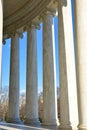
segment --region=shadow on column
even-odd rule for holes
[[[64,72],[65,74],[63,75],[65,75],[63,79],[60,81],[63,82],[62,80],[64,80],[65,84],[64,84],[66,87],[64,90],[66,94],[63,98],[62,95],[62,93],[60,89],[61,94],[60,92],[60,94],[62,98],[61,97],[60,106],[60,124],[58,128],[58,130],[72,130],[72,129],[69,116],[69,103],[68,94],[68,90],[67,85],[68,87],[67,80],[67,68],[65,68]],[[61,47],[60,47],[62,52],[61,52],[60,52],[63,57],[64,60],[60,59],[61,62],[65,64],[62,65],[66,67],[66,53],[65,50],[66,52],[65,47],[65,40],[64,27],[63,14],[62,10],[63,6],[65,8],[67,5],[67,0],[59,0],[58,3],[58,12],[59,18],[58,22],[59,26],[58,29],[59,27],[59,35],[58,33],[59,37],[59,46],[63,46]],[[62,115],[65,113],[66,116],[66,112],[67,114],[67,115],[66,119],[63,119]],[[62,47],[64,48],[63,51],[62,51]],[[64,105],[65,108],[63,108]],[[61,85],[60,88],[61,89]],[[63,45],[60,45],[61,44]],[[67,112],[68,111],[68,114]]]

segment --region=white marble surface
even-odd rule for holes
[[[56,82],[56,78],[55,61],[55,50],[54,33],[54,27],[53,16],[51,14],[47,14],[43,16],[43,103],[44,101],[43,106],[43,125],[57,125],[57,99]]]
[[[36,32],[36,28],[37,27],[33,26],[28,29],[28,32],[27,37],[28,35],[27,42],[27,77],[26,92],[26,119],[25,123],[35,124],[39,123],[38,118],[38,95],[37,80],[37,45]]]
[[[76,81],[75,64],[75,58],[74,45],[73,36],[72,19],[71,6],[71,2],[72,1],[68,0],[63,3],[59,0],[58,7],[59,27],[59,47],[60,71],[60,120],[60,124],[59,128],[62,128],[71,129],[72,126],[72,129],[77,129],[78,121],[78,116],[77,99],[77,90]]]
[[[11,48],[10,63],[10,79],[9,83],[10,81],[9,86],[9,116],[8,114],[9,118],[9,122],[16,122],[14,121],[19,120],[19,48],[20,50],[19,43],[19,37],[16,33],[16,35],[12,37],[11,42]]]
[[[75,24],[76,30],[75,34],[76,38],[76,64],[77,74],[77,78],[78,94],[78,104],[79,108],[78,106],[79,114],[79,130],[87,130],[87,99],[86,101],[87,97],[87,34],[86,36],[87,32],[87,5],[86,7],[87,3],[87,0],[83,0],[81,3],[79,0],[76,0],[75,3],[75,21],[76,19]]]
[[[51,126],[52,127],[45,127],[39,126],[40,127],[31,126],[21,125],[8,123],[3,122],[5,123],[1,122],[0,125],[0,130],[58,130],[57,126],[56,128]]]

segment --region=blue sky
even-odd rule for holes
[[[3,88],[7,86],[9,86],[9,76],[10,60],[10,46],[11,42],[10,44],[11,40],[9,38],[7,41],[6,39],[6,43],[7,44],[3,45],[2,50],[2,86]],[[27,37],[27,33],[24,33],[24,35],[23,39],[20,39],[20,89],[21,91],[26,89],[26,49]],[[42,23],[41,25],[41,29],[39,30],[37,30],[37,61],[38,65],[37,63],[38,67],[37,65],[38,69],[37,67],[38,71],[38,88],[39,92],[42,91],[43,81],[42,72],[43,74],[43,65],[42,60],[43,62],[42,57],[43,57],[42,54],[42,49],[43,51],[42,46]],[[56,86],[59,86],[59,65],[58,50],[58,19],[56,16],[54,19],[55,36],[55,46],[56,52],[55,50],[56,56],[56,76],[57,74],[56,79]],[[74,7],[73,0],[72,1],[72,7]],[[72,9],[74,13],[74,8],[72,8]],[[73,14],[73,18],[74,20],[74,16]]]
[[[9,79],[10,63],[10,49],[11,39],[7,39],[9,40],[6,40],[6,44],[4,46],[3,44],[2,53],[2,86],[3,88],[7,86],[9,86]],[[26,48],[27,38],[27,34],[25,31],[23,39],[20,39],[20,89],[21,91],[26,89]],[[42,61],[43,63],[42,56],[43,58],[42,53],[43,50],[42,45],[42,23],[41,25],[41,29],[39,30],[37,30],[37,61],[38,77],[38,88],[39,92],[42,91],[43,81],[43,65]],[[59,76],[58,71],[58,38],[57,40],[58,36],[58,31],[57,27],[58,25],[58,21],[57,16],[54,20],[55,30],[55,38],[56,54],[56,58],[57,74],[57,86],[59,86],[59,82],[58,78],[59,80],[58,76],[59,78],[58,74]]]

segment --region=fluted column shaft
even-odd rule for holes
[[[27,35],[27,77],[26,92],[26,119],[25,123],[34,125],[38,125],[39,121],[38,120],[38,95],[37,80],[37,46],[36,31],[36,27],[32,25],[28,30]]]
[[[64,3],[60,0],[58,2],[58,18],[59,40],[59,54],[60,72],[60,124],[59,128],[63,130],[68,129],[70,130],[71,128],[75,130],[76,128],[77,130],[78,118],[77,99],[77,93],[76,82],[75,65],[75,55],[74,48],[73,35],[72,20],[71,5],[71,1],[69,0],[65,1]]]
[[[43,125],[57,125],[57,99],[56,82],[56,78],[55,61],[55,50],[54,33],[54,24],[53,17],[50,13],[43,15]]]
[[[3,27],[3,13],[2,4],[2,0],[0,0],[0,106],[1,104],[1,85],[2,87],[1,78],[1,71],[2,67],[1,69],[2,61],[2,41]],[[0,114],[0,121],[2,117],[1,116],[1,111]],[[1,105],[0,108],[1,110]]]
[[[9,116],[8,122],[16,123],[20,123],[19,114],[19,48],[20,50],[19,45],[19,36],[18,34],[14,34],[16,35],[12,37],[11,42],[11,47],[10,62],[10,76],[9,91],[9,113],[8,118]]]
[[[87,0],[84,0],[80,2],[81,1],[77,0],[75,2],[75,29],[76,33],[75,31],[76,41],[75,40],[76,44],[76,62],[77,76],[77,80],[78,96],[78,103],[79,119],[79,127],[78,125],[79,130],[87,130],[87,99],[86,101],[87,97],[87,5],[86,7],[87,3]]]

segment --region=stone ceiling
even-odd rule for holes
[[[52,0],[4,0],[3,9],[4,29],[4,34],[7,34],[12,32],[20,28],[28,23],[32,23],[31,22],[35,17],[39,15],[44,11],[45,11],[47,6],[50,2]]]
[[[16,1],[12,0],[5,0],[4,4],[4,8],[3,12],[4,10],[3,14],[4,12],[4,17],[5,19],[9,17],[10,16],[11,16],[15,13],[20,9],[24,7],[27,3],[28,2],[29,3],[33,0],[14,0]]]

